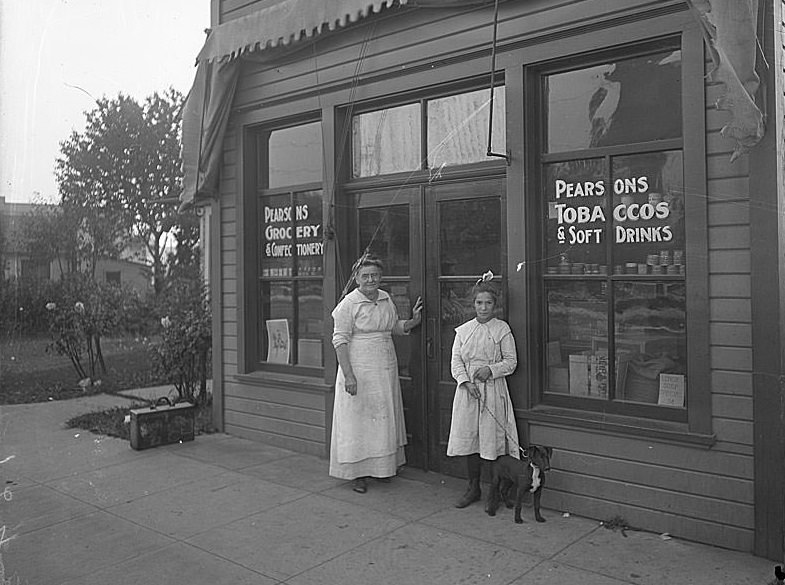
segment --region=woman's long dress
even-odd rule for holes
[[[357,380],[357,395],[351,396],[345,390],[344,374],[340,366],[337,372],[331,441],[329,475],[344,479],[352,479],[365,476],[388,477],[395,475],[398,468],[405,463],[406,434],[397,360],[391,334],[404,334],[403,320],[399,320],[395,306],[387,293],[380,289],[377,301],[372,301],[356,289],[345,297],[333,311],[334,326],[333,343],[335,347],[347,343],[352,370]]]
[[[483,324],[474,319],[458,327],[452,349],[451,372],[458,386],[454,397],[450,432],[447,451],[447,456],[459,456],[479,453],[482,459],[493,460],[506,453],[519,459],[517,427],[505,377],[513,373],[517,365],[515,342],[509,325],[505,322],[494,318]],[[493,376],[486,383],[473,378],[478,368],[488,365]],[[480,391],[480,400],[475,398],[460,384],[474,380]]]

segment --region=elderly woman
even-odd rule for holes
[[[396,308],[388,293],[380,289],[383,265],[378,258],[365,254],[355,265],[354,278],[358,287],[345,296],[333,311],[334,327],[333,341],[339,365],[337,376],[333,416],[329,474],[334,477],[353,480],[353,490],[364,494],[367,489],[367,477],[390,479],[405,462],[406,434],[398,369],[392,334],[406,334],[421,322],[422,302],[419,297],[413,308],[411,320],[399,320]]]

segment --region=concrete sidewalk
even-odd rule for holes
[[[64,421],[77,414],[129,403],[122,397],[96,396],[68,401],[0,408],[0,475],[5,492],[0,500],[0,583],[40,585],[209,584],[367,585],[540,584],[620,585],[624,584],[765,585],[773,580],[773,563],[753,556],[639,532],[622,533],[605,529],[597,522],[544,509],[547,524],[537,524],[527,507],[524,525],[515,525],[509,509],[489,518],[479,503],[460,511],[451,506],[464,487],[461,480],[407,469],[389,484],[371,482],[367,495],[354,494],[348,483],[328,477],[326,460],[221,434],[200,436],[193,442],[136,452],[124,441],[63,428]]]

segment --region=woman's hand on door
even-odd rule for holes
[[[417,326],[421,323],[422,317],[423,303],[421,297],[418,297],[416,301],[412,310],[412,318],[406,322],[405,331],[407,332]]]

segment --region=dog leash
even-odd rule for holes
[[[483,396],[485,396],[486,400],[483,401],[479,396],[476,398],[480,404],[481,411],[485,410],[503,431],[507,439],[513,443],[513,444],[518,450],[524,460],[528,460],[529,456],[527,450],[521,447],[517,440],[512,437],[507,430],[507,426],[502,424],[495,416],[491,410],[487,406],[487,400],[486,382],[483,382]]]

